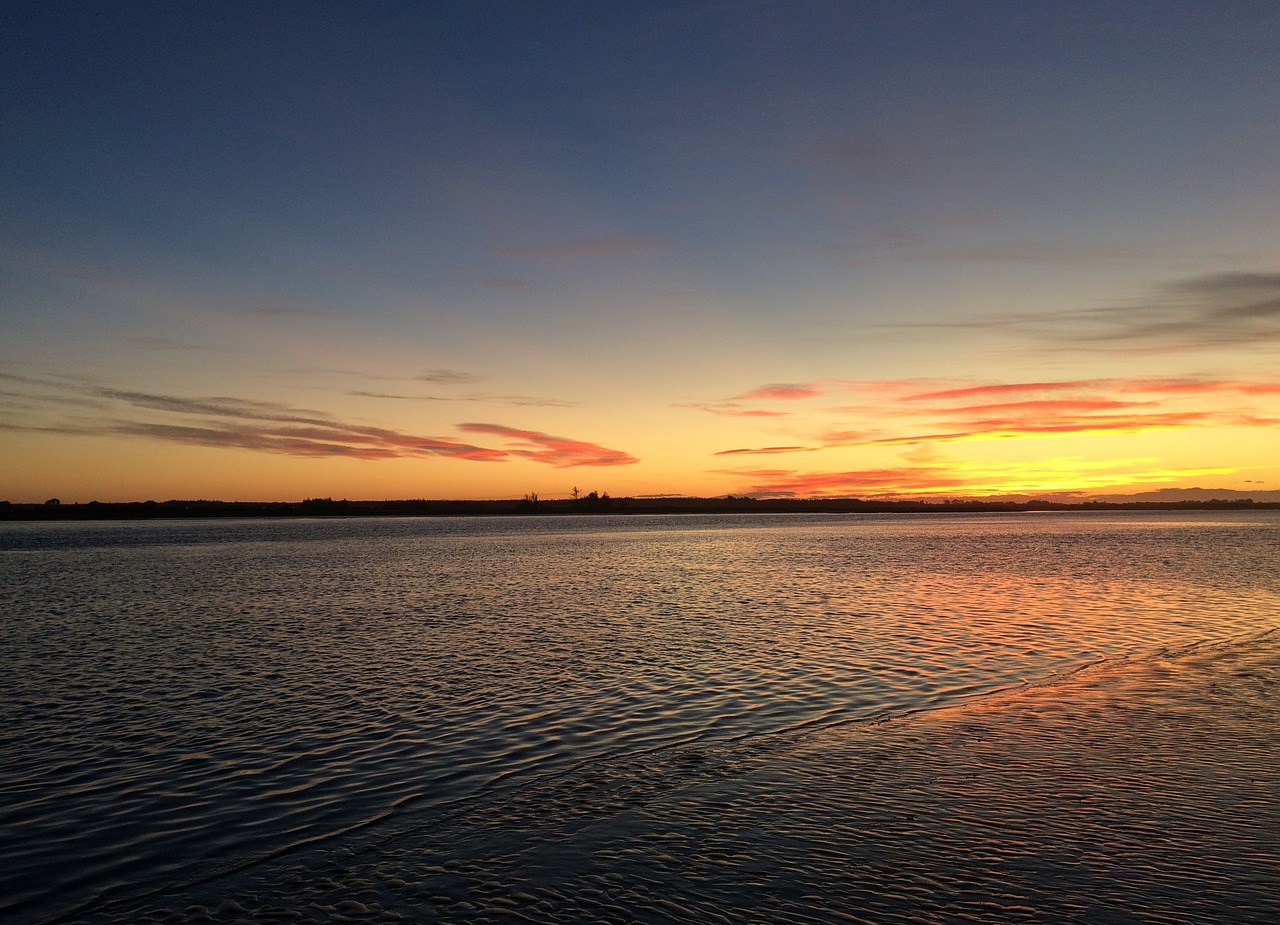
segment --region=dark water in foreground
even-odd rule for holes
[[[552,787],[558,813],[574,816],[573,781],[586,807],[598,782],[619,780],[618,769],[700,762],[709,754],[744,754],[792,734],[947,704],[1107,660],[1139,659],[1198,643],[1254,637],[1280,626],[1280,516],[1273,514],[1129,514],[928,517],[684,517],[29,524],[0,526],[0,918],[23,923],[105,914],[152,894],[180,894],[290,859],[398,837],[450,819],[483,819],[488,808]],[[689,807],[713,822],[718,809]]]

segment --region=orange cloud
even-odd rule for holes
[[[1212,426],[1265,427],[1274,416],[1248,406],[1248,399],[1280,395],[1280,382],[1185,377],[1164,379],[1086,379],[1049,381],[969,383],[950,387],[935,379],[866,381],[826,379],[815,382],[763,386],[742,396],[795,398],[827,394],[836,388],[875,396],[864,404],[813,408],[810,413],[854,415],[861,427],[828,429],[812,435],[813,446],[742,448],[722,451],[715,455],[741,455],[866,446],[882,446],[1064,434],[1120,432]],[[721,415],[776,417],[782,412],[741,408],[733,401],[697,406]],[[1238,395],[1240,402],[1196,402],[1197,397]],[[970,400],[988,397],[1018,399],[975,403]]]
[[[1055,399],[959,406],[934,410],[933,414],[958,415],[966,415],[998,411],[1057,416],[1070,412],[1087,413],[1138,407],[1145,403],[1127,402],[1113,399],[1095,398],[1080,398],[1076,399]]]
[[[627,453],[588,442],[494,424],[472,423],[458,425],[462,432],[493,435],[512,442],[508,449],[484,447],[446,438],[405,433],[395,430],[345,422],[322,412],[291,407],[279,403],[227,397],[188,397],[120,389],[63,377],[32,378],[0,373],[0,380],[12,384],[18,397],[27,403],[30,420],[17,419],[6,422],[6,429],[97,435],[123,434],[204,446],[229,447],[306,457],[346,457],[372,460],[431,456],[479,462],[527,459],[559,467],[628,465],[639,461]],[[91,419],[81,415],[86,408],[94,413]]]
[[[637,463],[638,459],[624,452],[605,448],[593,443],[549,435],[541,432],[517,429],[501,425],[482,423],[464,423],[458,425],[458,429],[467,433],[489,434],[509,439],[513,444],[506,450],[510,455],[528,459],[561,468],[584,466],[606,466],[627,465]]]
[[[202,446],[230,447],[305,457],[343,457],[369,459],[436,456],[473,461],[500,461],[509,457],[507,452],[442,438],[413,435],[388,429],[348,423],[317,411],[295,408],[278,403],[227,397],[188,397],[119,389],[66,378],[38,378],[5,376],[6,380],[18,384],[35,418],[34,422],[11,421],[9,430],[48,430],[51,426],[61,433],[89,435],[129,435]],[[60,413],[79,405],[93,408],[93,417],[59,417]]]
[[[810,383],[779,383],[762,386],[749,391],[737,397],[741,400],[795,400],[822,396],[823,392],[819,387]]]
[[[684,403],[675,406],[692,408],[720,416],[752,418],[775,418],[788,416],[788,412],[753,408],[744,408],[733,402],[714,403],[710,402]]]
[[[892,446],[934,441],[951,441],[1076,433],[1131,432],[1153,429],[1166,429],[1200,425],[1212,419],[1212,414],[1189,412],[1127,417],[1090,418],[1074,421],[1043,423],[1032,423],[1016,418],[993,418],[969,422],[971,429],[965,431],[890,437],[867,441],[862,445],[873,446]],[[1240,423],[1238,419],[1233,419],[1222,423]]]
[[[1185,394],[1204,394],[1235,393],[1245,395],[1280,395],[1280,382],[1253,382],[1234,380],[1174,379],[1138,380],[1112,380],[1118,391],[1176,395]]]
[[[1098,380],[1072,380],[1074,381],[1019,383],[995,383],[928,392],[907,396],[905,400],[930,400],[968,397],[987,394],[1000,394],[1078,389],[1096,384]]]
[[[718,456],[741,455],[762,455],[809,451],[814,448],[801,446],[775,446],[759,448],[742,448],[720,451],[712,455]]]
[[[822,433],[817,438],[822,444],[830,446],[835,445],[844,445],[865,442],[872,439],[872,435],[865,431],[845,430],[834,430]]]
[[[141,436],[195,445],[238,448],[305,457],[342,457],[372,460],[430,455],[475,461],[499,461],[509,456],[503,451],[432,438],[415,437],[388,432],[337,429],[328,431],[285,428],[208,427],[150,422],[119,422],[104,428],[103,432]]]

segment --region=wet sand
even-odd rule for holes
[[[80,913],[75,921],[768,922],[1280,922],[1280,634],[1242,642],[1092,667],[1052,683],[995,694],[961,705],[881,722],[740,741],[711,749],[677,748],[590,764],[452,811],[394,819],[171,894]]]

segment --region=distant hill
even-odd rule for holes
[[[1109,502],[1153,502],[1162,503],[1188,501],[1208,501],[1212,500],[1233,501],[1252,500],[1258,502],[1280,502],[1280,490],[1267,490],[1245,491],[1229,489],[1194,488],[1167,488],[1138,493],[1101,495],[1092,496],[1095,500]]]

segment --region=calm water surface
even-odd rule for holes
[[[209,879],[358,832],[407,830],[435,812],[458,811],[569,772],[589,778],[594,764],[936,706],[1109,660],[1261,633],[1280,627],[1280,514],[1234,513],[901,516],[637,517],[236,521],[0,525],[0,914],[6,921],[43,922]]]

